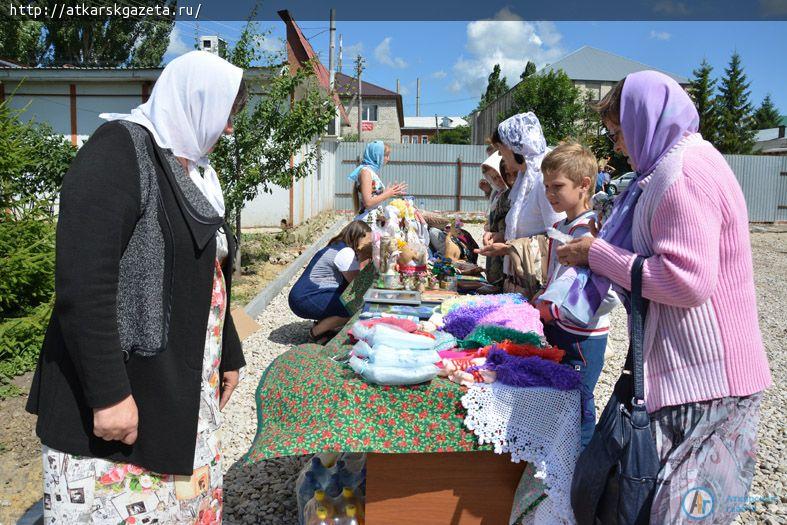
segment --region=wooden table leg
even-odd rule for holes
[[[499,455],[489,452],[457,452],[452,453],[394,454],[369,454],[367,461],[366,502],[366,525],[404,524],[415,525],[507,525],[516,488],[526,463],[512,464],[509,454]]]

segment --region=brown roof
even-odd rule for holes
[[[288,57],[292,65],[296,67],[300,67],[311,61],[316,75],[320,83],[326,91],[330,92],[329,73],[323,64],[318,59],[311,45],[302,33],[301,29],[286,9],[276,12],[284,22],[287,30],[287,37]],[[330,95],[332,97],[336,106],[339,110],[342,122],[346,125],[349,125],[350,121],[336,91]],[[293,57],[298,63],[292,64]]]
[[[353,96],[357,94],[357,78],[349,76],[339,72],[335,72],[335,89],[340,96]],[[392,98],[401,96],[394,92],[376,85],[362,80],[362,96],[367,97]]]
[[[404,119],[403,104],[401,95],[397,93],[368,82],[361,80],[362,97],[366,98],[387,99],[393,99],[396,101],[399,124],[400,128],[404,126]],[[335,76],[335,90],[340,97],[348,98],[357,95],[357,79],[336,71]]]

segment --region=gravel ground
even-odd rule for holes
[[[307,457],[278,458],[259,463],[251,467],[242,466],[238,461],[247,450],[256,431],[255,391],[262,373],[272,360],[295,344],[305,343],[310,324],[292,315],[287,304],[287,295],[293,280],[272,302],[258,321],[263,328],[244,342],[247,365],[246,375],[227,409],[224,428],[225,466],[226,523],[296,524],[294,486],[296,476]],[[763,401],[759,431],[758,465],[750,495],[752,509],[742,513],[736,524],[787,524],[787,453],[787,392],[782,385],[787,378],[787,358],[781,348],[787,333],[787,322],[780,307],[787,303],[787,228],[754,226],[752,236],[752,243],[761,327],[776,386],[767,391]],[[606,401],[622,366],[627,346],[626,321],[622,308],[614,311],[605,367],[595,393],[600,411]],[[480,241],[481,225],[468,224],[467,229]]]

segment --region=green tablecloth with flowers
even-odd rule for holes
[[[350,350],[346,334],[354,320],[327,346],[306,344],[294,347],[277,358],[263,375],[256,393],[258,425],[256,436],[244,460],[251,463],[274,457],[336,451],[391,453],[444,452],[493,450],[491,445],[479,446],[475,435],[464,427],[465,410],[459,402],[464,392],[462,387],[445,379],[437,378],[428,383],[410,386],[380,386],[366,383],[347,366],[334,361],[330,357]]]

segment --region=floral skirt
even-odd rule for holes
[[[222,513],[221,427],[219,371],[223,325],[226,313],[226,287],[220,263],[216,259],[210,312],[206,334],[194,463],[194,471],[191,476],[155,473],[134,465],[87,457],[80,457],[43,446],[44,508],[44,523],[68,525],[82,523],[115,525],[122,524],[220,524]]]

